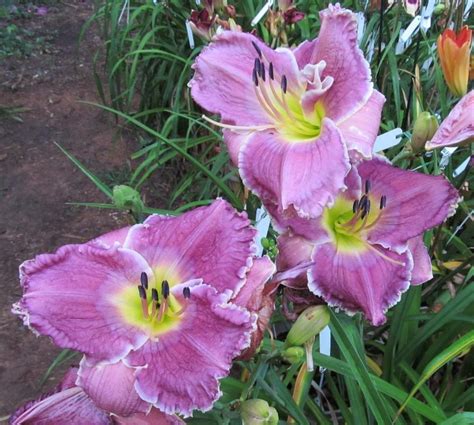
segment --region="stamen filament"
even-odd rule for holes
[[[222,123],[221,123],[210,118],[205,115],[202,115],[202,118],[212,124],[222,128],[229,129],[235,131],[261,131],[269,129],[273,129],[276,127],[272,124],[256,126],[241,126]]]

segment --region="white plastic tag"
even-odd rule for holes
[[[191,49],[194,49],[195,45],[194,37],[190,23],[187,19],[185,22],[186,29],[189,45]]]
[[[251,25],[252,26],[256,26],[259,22],[272,6],[274,1],[275,0],[268,0],[253,19],[252,18]]]
[[[262,256],[263,252],[263,247],[261,241],[261,239],[266,237],[268,233],[269,228],[271,219],[269,214],[267,212],[264,207],[259,207],[256,212],[256,222],[255,226],[257,231],[254,241],[257,247],[256,252],[256,256]]]
[[[374,153],[380,152],[387,149],[397,145],[400,143],[401,139],[402,132],[401,128],[396,128],[378,136],[376,139],[373,150]]]

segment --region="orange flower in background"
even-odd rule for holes
[[[470,56],[470,52],[472,36],[472,31],[465,25],[457,35],[453,30],[447,29],[439,36],[437,41],[439,57],[445,80],[451,92],[455,95],[460,97],[466,94],[469,78]]]

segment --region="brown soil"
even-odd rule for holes
[[[18,280],[18,267],[21,262],[43,252],[49,252],[66,243],[80,243],[108,230],[124,225],[129,220],[124,213],[66,205],[72,201],[105,202],[105,198],[95,187],[60,151],[53,142],[59,143],[91,169],[102,174],[115,170],[122,170],[131,150],[130,142],[117,137],[112,120],[97,108],[78,103],[79,100],[97,101],[91,66],[92,55],[101,41],[91,33],[78,51],[76,42],[82,25],[92,12],[92,1],[71,1],[50,7],[47,16],[34,16],[31,20],[17,22],[38,34],[51,37],[50,46],[27,58],[11,58],[0,63],[0,105],[27,107],[29,111],[20,114],[22,123],[7,118],[0,121],[0,286],[3,295],[0,299],[0,416],[2,420],[22,403],[40,395],[39,383],[50,364],[60,351],[45,337],[36,337],[10,312],[11,304],[20,298],[21,292]],[[50,387],[62,371],[56,371],[44,387]]]

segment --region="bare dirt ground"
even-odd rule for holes
[[[50,40],[48,48],[27,58],[9,58],[0,63],[0,105],[27,107],[29,111],[20,114],[23,123],[8,119],[0,119],[0,288],[2,295],[0,299],[0,418],[5,420],[7,415],[22,403],[39,395],[39,383],[50,364],[60,351],[45,337],[37,337],[22,325],[20,320],[10,313],[11,304],[19,299],[21,294],[18,278],[18,267],[21,262],[43,252],[50,252],[67,243],[80,243],[108,230],[124,225],[128,220],[125,214],[103,210],[70,206],[66,202],[77,201],[104,202],[104,198],[95,187],[59,150],[53,142],[59,143],[92,170],[104,173],[124,164],[131,149],[130,142],[122,139],[114,140],[115,130],[112,121],[100,109],[78,103],[79,100],[97,101],[91,69],[91,58],[100,41],[96,35],[90,33],[78,50],[77,42],[81,26],[92,13],[92,1],[71,1],[50,6],[46,16],[34,16],[26,22],[18,22],[41,35],[49,35]],[[61,373],[56,371],[42,390],[49,388]]]

